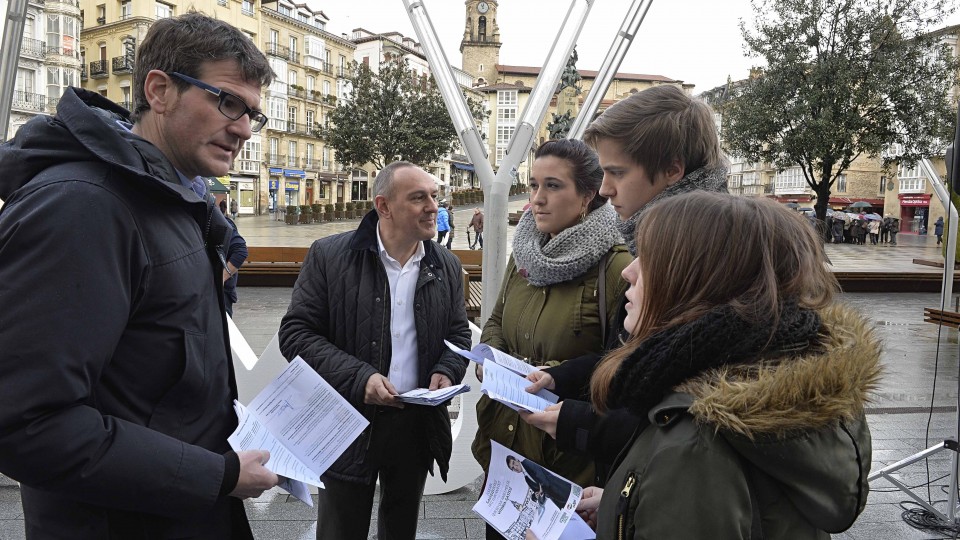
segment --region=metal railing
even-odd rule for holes
[[[89,72],[91,78],[95,79],[108,77],[107,60],[99,60],[90,62],[90,68]]]
[[[114,57],[112,60],[112,71],[114,74],[121,73],[131,73],[134,68],[134,60],[131,56],[126,56]]]
[[[332,75],[333,73],[333,64],[329,62],[321,62],[320,69],[323,72]]]
[[[46,98],[43,94],[39,94],[35,93],[18,90],[14,92],[12,108],[16,109],[40,112],[44,111]]]
[[[266,53],[274,56],[290,60],[290,51],[289,47],[278,44],[279,43],[268,42],[266,45]]]
[[[43,59],[46,53],[46,43],[40,40],[28,38],[22,38],[20,55],[37,59]]]
[[[282,166],[286,161],[287,156],[278,154],[268,154],[264,154],[264,162],[269,165]]]
[[[71,47],[67,48],[61,47],[51,47],[47,46],[45,50],[46,57],[53,56],[65,56],[74,58],[79,60],[79,50],[75,48]]]

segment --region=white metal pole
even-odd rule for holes
[[[922,159],[920,164],[943,207],[949,211],[948,232],[941,295],[941,309],[947,309],[951,304],[955,265],[958,222],[958,212],[949,195],[948,190],[934,168],[929,159]]]
[[[577,116],[567,135],[568,139],[580,139],[596,112],[612,80],[617,72],[639,29],[653,0],[634,0],[605,58]]]
[[[7,136],[10,117],[10,112],[15,89],[17,71],[27,8],[27,0],[8,0],[5,22],[0,47],[0,141],[6,140]]]

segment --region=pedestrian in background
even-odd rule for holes
[[[238,216],[238,212],[239,208],[237,200],[234,198],[232,198],[230,204],[230,212],[232,215],[233,220],[236,220]]]
[[[451,249],[452,244],[455,234],[454,211],[454,207],[452,204],[448,204],[447,211],[449,230],[445,245],[447,249]]]
[[[891,218],[889,225],[889,229],[890,245],[897,245],[896,238],[900,228],[900,223],[899,219],[895,218]]]
[[[880,225],[880,220],[872,220],[868,222],[868,229],[870,236],[871,242],[874,246],[878,244],[879,233],[881,224]]]
[[[398,394],[418,388],[438,389],[462,382],[467,361],[446,347],[443,340],[468,350],[472,340],[466,316],[461,265],[456,256],[433,241],[437,211],[435,179],[411,162],[390,163],[375,177],[373,189],[376,212],[367,213],[356,230],[315,241],[307,255],[279,331],[279,347],[288,360],[300,356],[371,422],[367,429],[321,477],[327,489],[319,490],[317,538],[321,540],[366,540],[378,478],[380,490],[377,522],[379,539],[414,540],[427,473],[438,472],[445,481],[452,449],[451,425],[447,406],[406,406],[397,399]]]
[[[478,207],[475,211],[467,228],[473,228],[476,234],[476,237],[474,241],[470,246],[471,249],[476,249],[477,244],[482,251],[483,247],[483,240],[484,216],[482,208]]]
[[[56,117],[38,116],[20,128],[13,140],[0,147],[0,197],[6,201],[0,212],[0,281],[5,287],[0,338],[0,371],[4,403],[0,410],[0,472],[20,482],[26,538],[122,539],[253,539],[241,498],[258,496],[278,483],[277,476],[262,466],[270,458],[267,451],[233,452],[226,439],[238,425],[233,406],[237,391],[222,305],[221,258],[232,231],[200,178],[227,174],[244,143],[268,121],[259,109],[261,92],[275,78],[266,57],[245,34],[227,23],[196,13],[155,20],[140,43],[133,78],[133,114],[95,92],[70,87],[59,100]]]
[[[937,245],[941,245],[942,241],[943,232],[944,226],[944,221],[942,216],[940,216],[935,223],[935,234],[937,238]]]
[[[446,201],[440,201],[436,217],[437,242],[442,245],[446,236],[451,229],[450,224],[450,218]]]
[[[232,318],[233,312],[233,306],[238,300],[237,288],[238,272],[248,255],[247,244],[238,231],[236,223],[226,215],[227,207],[225,201],[221,200],[220,207],[232,229],[232,235],[225,252],[226,265],[223,270],[223,293],[225,310]]]

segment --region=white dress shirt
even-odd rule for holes
[[[395,259],[388,254],[382,242],[378,222],[377,235],[380,257],[387,274],[390,290],[390,326],[392,353],[390,368],[387,377],[400,394],[419,387],[418,380],[419,365],[416,329],[414,315],[414,298],[416,286],[419,277],[420,263],[425,254],[423,242],[418,242],[417,250],[403,266]]]

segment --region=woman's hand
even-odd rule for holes
[[[591,486],[584,489],[579,503],[575,509],[580,516],[592,529],[596,530],[597,509],[598,509],[603,492],[603,489],[595,486]]]
[[[555,382],[552,376],[541,369],[546,366],[540,366],[537,370],[527,375],[526,379],[534,383],[526,388],[526,391],[530,393],[535,393],[545,388],[549,390],[555,389]]]
[[[556,432],[559,414],[563,402],[547,407],[543,412],[533,413],[522,411],[519,412],[520,417],[529,424],[545,432],[556,440]]]

